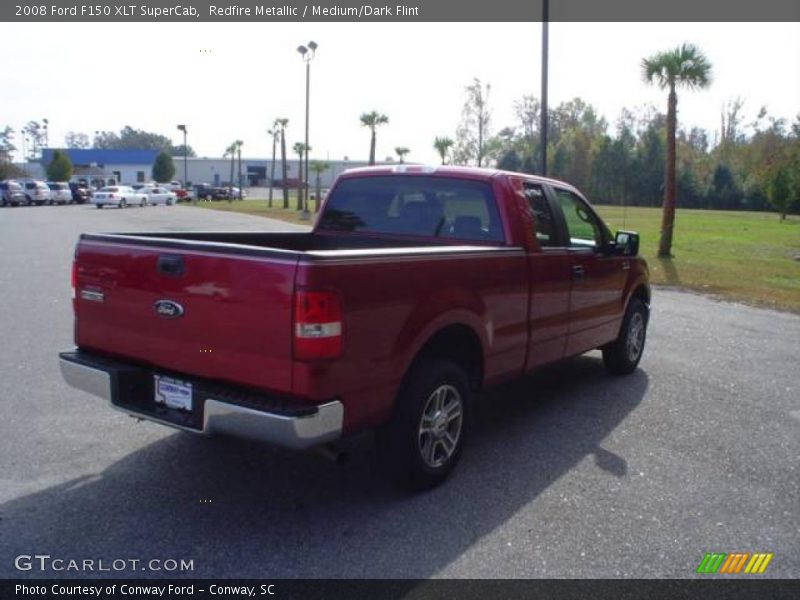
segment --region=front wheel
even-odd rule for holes
[[[121,199],[117,207],[121,209],[126,208],[127,204],[126,199]]]
[[[604,364],[608,372],[612,374],[629,374],[635,370],[642,356],[645,344],[647,327],[649,314],[646,306],[639,298],[632,298],[629,302],[621,327],[618,338],[613,342],[603,347],[602,351]]]
[[[401,389],[392,421],[378,432],[378,443],[392,473],[400,484],[415,490],[428,489],[443,482],[457,464],[464,445],[471,392],[467,375],[458,365],[447,360],[429,359],[417,363],[409,373]]]

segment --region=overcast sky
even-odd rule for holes
[[[513,103],[525,94],[540,94],[541,23],[482,24],[478,23],[230,23],[70,23],[0,23],[0,64],[4,65],[0,96],[0,128],[8,124],[18,130],[29,120],[50,119],[50,146],[62,146],[66,131],[84,132],[92,137],[96,130],[118,131],[125,125],[160,133],[182,142],[176,124],[187,123],[190,144],[200,156],[220,156],[233,139],[244,140],[243,155],[269,157],[272,147],[266,131],[276,117],[289,118],[288,146],[304,138],[305,71],[296,47],[312,39],[320,45],[311,69],[311,158],[364,159],[369,151],[369,132],[359,124],[359,114],[375,109],[389,115],[390,123],[379,129],[377,156],[381,160],[397,146],[410,147],[409,161],[435,162],[434,136],[454,136],[464,99],[464,88],[475,76],[492,85],[493,131],[513,123]],[[709,91],[679,92],[679,125],[718,129],[722,104],[737,97],[743,98],[745,118],[752,121],[763,104],[771,114],[791,120],[800,112],[800,24],[553,23],[550,27],[550,105],[581,96],[613,125],[622,109],[652,103],[665,111],[666,94],[641,82],[640,59],[686,41],[697,44],[713,64],[714,81]]]

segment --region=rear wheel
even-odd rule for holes
[[[142,199],[140,205],[140,207],[145,208],[143,207],[147,206],[147,201],[146,199]]]
[[[97,209],[101,209],[103,208],[103,204],[99,203],[95,205]]]
[[[459,366],[447,360],[429,359],[417,363],[408,374],[399,394],[394,416],[391,422],[378,432],[378,441],[382,454],[395,478],[401,485],[417,490],[430,488],[443,482],[458,462],[464,445],[471,393],[467,376]]]
[[[127,205],[126,199],[122,198],[124,199],[121,199],[118,205],[118,208],[122,209],[126,207]]]
[[[629,374],[635,370],[642,356],[645,344],[648,319],[648,311],[644,303],[639,298],[632,298],[629,302],[621,327],[618,339],[602,348],[604,365],[609,373],[616,374]]]

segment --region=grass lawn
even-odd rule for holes
[[[268,208],[268,199],[246,199],[241,201],[235,200],[231,202],[225,201],[197,202],[196,206],[216,210],[248,214],[282,220],[293,223],[309,225],[313,222],[315,203],[313,199],[309,199],[309,209],[312,213],[310,221],[300,219],[301,212],[297,210],[297,191],[291,190],[289,196],[289,209],[283,209],[283,198],[281,192],[277,191],[273,198],[273,208]]]
[[[647,259],[653,283],[679,287],[717,295],[726,298],[758,305],[800,312],[800,261],[794,259],[800,252],[800,217],[789,217],[781,223],[776,213],[762,213],[677,209],[673,246],[673,259],[665,260],[656,258],[661,218],[661,208],[631,208],[596,206],[612,230],[623,229],[638,231],[641,236],[640,252]]]
[[[679,209],[677,213],[672,260],[656,259],[661,215],[661,208],[622,207],[596,206],[612,230],[623,229],[638,231],[641,236],[640,252],[649,262],[652,283],[678,287],[716,295],[728,299],[800,313],[800,262],[794,259],[800,252],[800,218],[793,216],[783,222],[773,213],[734,212]],[[245,213],[308,225],[311,221],[302,221],[296,208],[296,191],[291,191],[289,209],[275,208],[282,205],[282,197],[277,194],[273,201],[273,208],[267,208],[267,200],[253,199],[231,202],[199,202],[198,206],[219,210]]]

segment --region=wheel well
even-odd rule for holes
[[[644,285],[639,285],[634,291],[631,295],[631,298],[636,298],[643,302],[649,311],[650,303],[650,292],[648,288]]]
[[[474,390],[480,389],[483,381],[483,348],[479,337],[470,327],[463,325],[451,325],[439,331],[429,339],[416,355],[414,362],[427,358],[437,358],[449,360],[454,362],[464,369]]]

